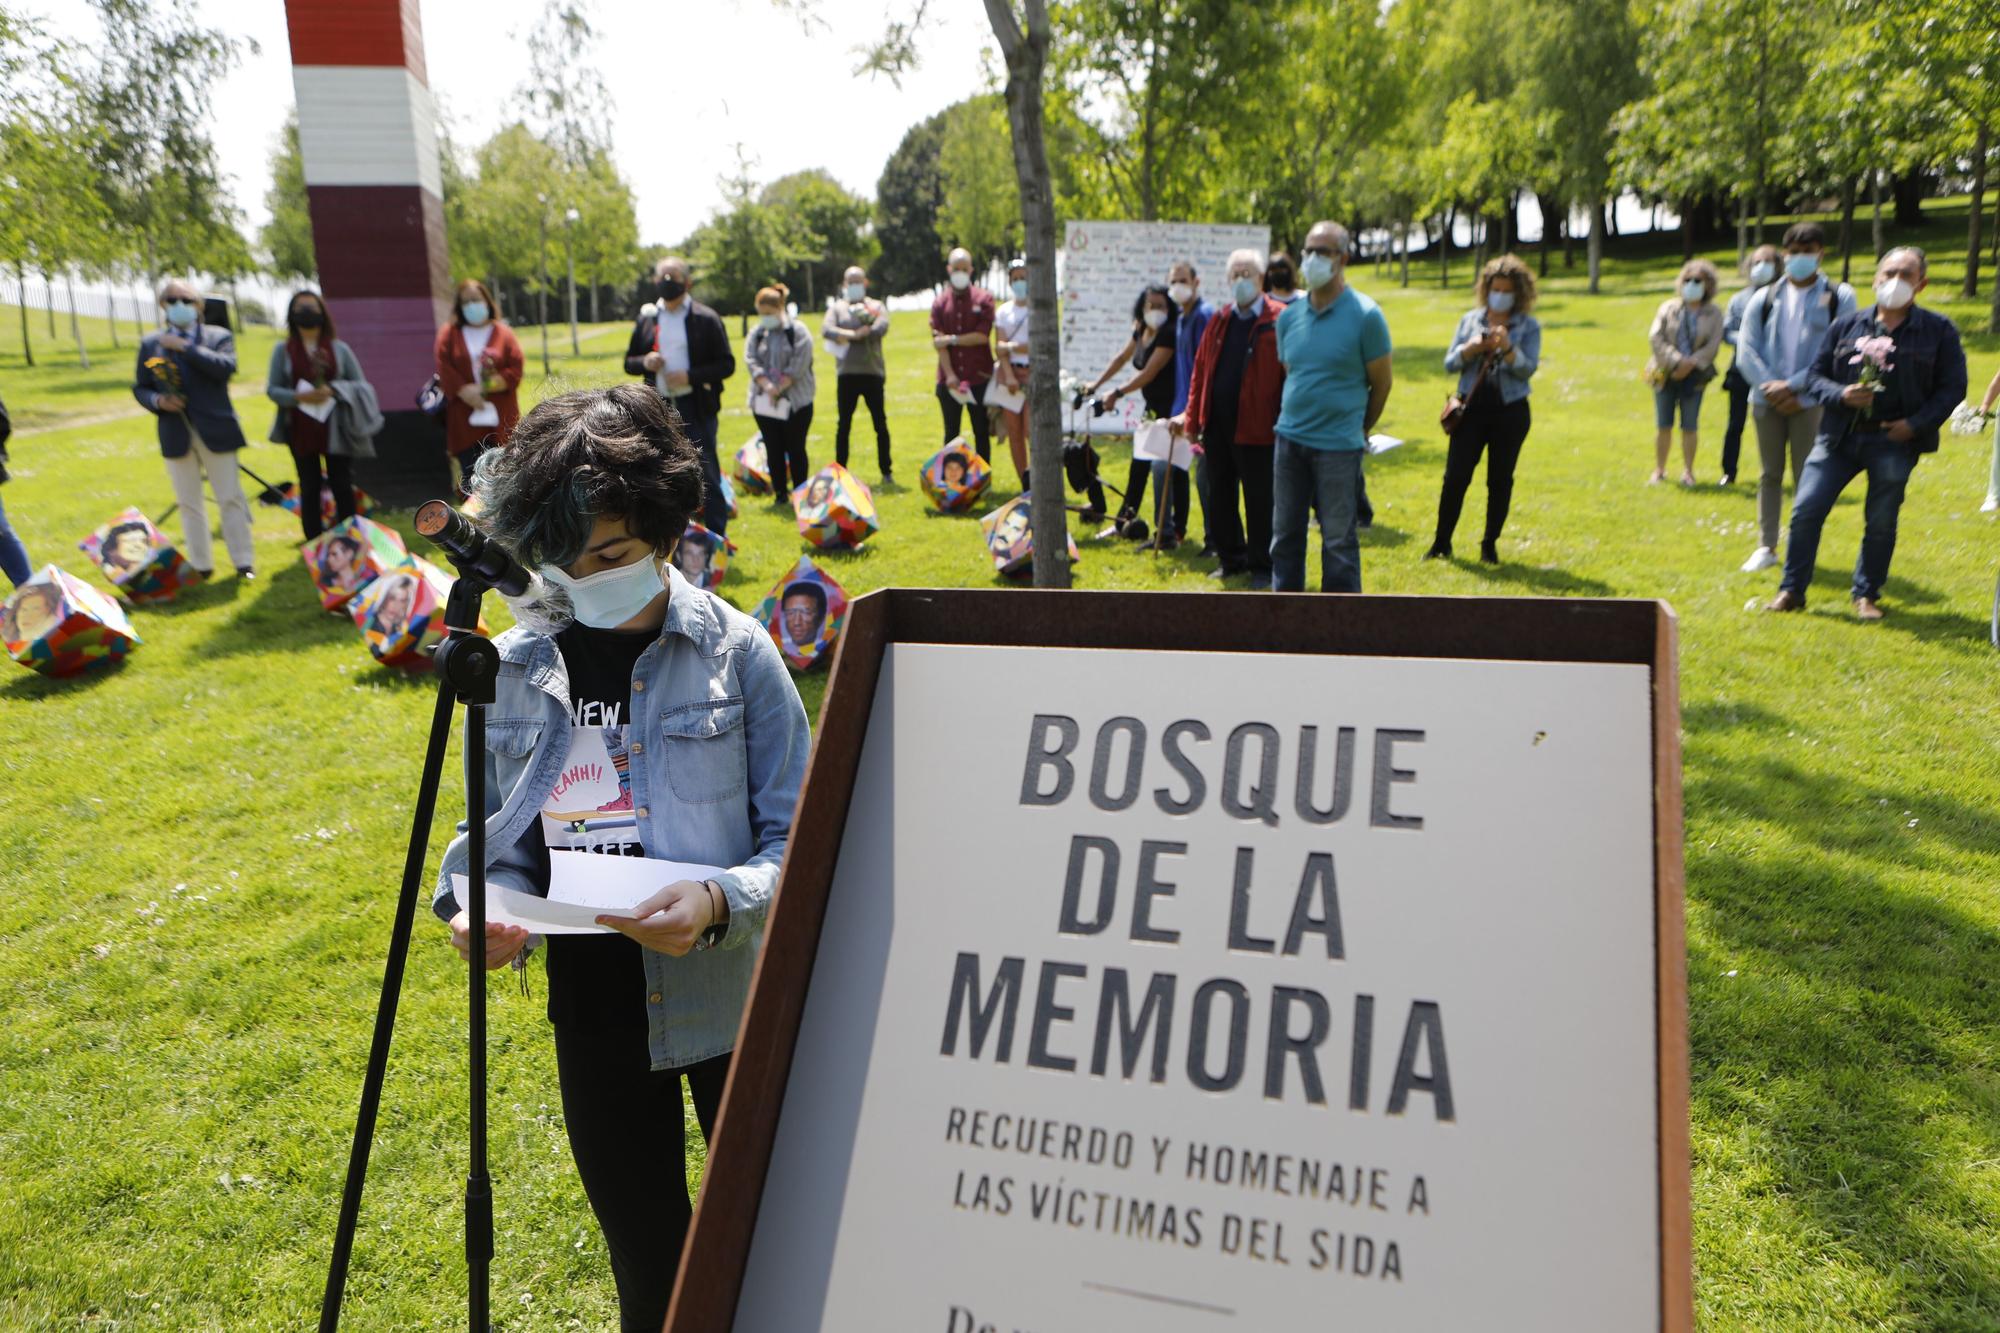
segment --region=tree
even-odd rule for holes
[[[856,263],[867,269],[873,263],[872,202],[847,190],[824,169],[810,169],[779,178],[763,189],[758,201],[790,218],[785,228],[808,253],[782,272],[795,291],[803,288],[806,308],[816,306],[820,295],[835,293],[846,267]]]
[[[265,206],[271,217],[259,231],[259,242],[266,259],[266,270],[278,279],[311,282],[316,276],[316,259],[299,138],[296,112],[288,115],[270,159],[272,180],[265,194]]]
[[[529,108],[529,122],[570,168],[582,168],[599,156],[609,155],[610,119],[615,109],[614,100],[599,71],[598,36],[592,19],[593,0],[546,0],[539,22],[528,43],[529,71],[520,93]]]
[[[1603,206],[1614,197],[1614,147],[1620,110],[1647,90],[1649,74],[1640,68],[1640,37],[1627,0],[1533,0],[1523,30],[1523,93],[1529,114],[1538,117],[1543,131],[1542,143],[1554,148],[1553,181],[1565,202],[1580,201],[1589,209],[1591,224],[1587,255],[1589,292],[1599,291],[1604,232]],[[1685,198],[1692,190],[1676,189],[1668,197]]]
[[[2000,131],[2000,57],[1996,57],[1995,34],[2000,31],[2000,0],[1893,0],[1871,16],[1885,48],[1914,71],[1919,86],[1948,105],[1960,127],[1955,147],[1970,158],[1976,190],[1968,222],[1968,260],[1963,295],[1977,296],[1983,218],[1981,194],[1986,180],[1987,158]],[[1988,332],[2000,333],[2000,281],[1995,282]]]
[[[939,160],[948,109],[910,127],[888,160],[877,183],[875,229],[880,254],[872,274],[879,292],[900,293],[928,287],[938,281],[939,260],[944,251],[937,227],[937,217],[943,205],[943,187]]]
[[[708,301],[719,310],[738,313],[742,332],[746,332],[755,292],[796,262],[814,257],[810,239],[801,235],[794,217],[761,202],[751,173],[755,163],[738,145],[736,174],[719,180],[726,204],[688,240],[689,257]]]
[[[1021,248],[1022,216],[1005,105],[999,96],[986,96],[963,101],[948,109],[939,155],[942,201],[936,218],[941,247],[963,246],[979,261],[1007,261]]]
[[[566,177],[557,152],[517,121],[498,132],[476,151],[472,178],[459,180],[447,212],[448,236],[453,272],[461,276],[520,281],[530,293],[541,293],[542,273],[552,265],[543,238],[546,205],[541,198]]]

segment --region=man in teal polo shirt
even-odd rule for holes
[[[1365,441],[1384,409],[1391,387],[1391,341],[1385,318],[1376,302],[1345,284],[1344,269],[1349,246],[1348,231],[1336,222],[1320,221],[1307,233],[1300,274],[1308,295],[1285,308],[1277,323],[1277,351],[1286,372],[1273,461],[1273,590],[1304,591],[1308,513],[1317,508],[1321,526],[1323,592],[1362,592],[1357,522]]]

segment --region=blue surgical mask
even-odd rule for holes
[[[1793,280],[1802,283],[1812,278],[1820,267],[1820,259],[1818,255],[1810,254],[1794,254],[1786,256],[1785,265],[1786,273]]]
[[[1691,279],[1682,283],[1681,292],[1685,301],[1690,303],[1702,301],[1706,292],[1705,284],[1699,280]]]
[[[669,585],[657,558],[649,553],[636,561],[581,578],[573,578],[554,566],[542,565],[539,572],[545,580],[568,594],[577,623],[594,628],[611,629],[627,623],[647,608]]]
[[[1497,313],[1506,313],[1513,308],[1515,301],[1515,295],[1510,291],[1502,291],[1494,290],[1487,293],[1487,305],[1489,309]]]
[[[776,329],[782,322],[779,316],[771,314],[761,314],[759,318],[760,327],[767,330]]]
[[[461,313],[464,320],[467,324],[477,325],[485,322],[489,315],[489,309],[486,303],[482,301],[471,301],[461,306]]]
[[[1014,300],[1025,303],[1029,298],[1029,282],[1024,279],[1012,280],[1010,285]]]
[[[1325,286],[1335,276],[1336,264],[1331,257],[1319,254],[1307,254],[1300,265],[1300,280],[1307,289],[1315,289]]]
[[[1773,261],[1760,261],[1752,266],[1750,273],[1752,283],[1757,286],[1767,285],[1776,279],[1777,267]]]
[[[864,300],[866,289],[864,283],[849,283],[845,289],[846,299],[851,302],[858,302]]]
[[[197,308],[192,302],[180,300],[171,300],[165,304],[166,320],[176,327],[185,329],[195,325],[197,318]]]
[[[1261,283],[1255,278],[1239,277],[1232,281],[1232,294],[1238,308],[1247,308],[1261,292]]]

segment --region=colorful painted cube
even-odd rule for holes
[[[445,636],[443,616],[454,575],[419,557],[412,556],[372,581],[349,601],[347,610],[376,660],[384,665],[425,672],[432,666],[431,652]],[[487,631],[482,617],[477,629],[483,634]]]
[[[386,572],[403,563],[408,553],[399,534],[367,518],[357,517],[336,524],[302,548],[301,553],[325,610],[340,611],[355,594]]]
[[[1028,576],[1032,571],[1033,547],[1030,493],[1024,492],[980,520],[983,540],[998,572],[1009,577]],[[1065,528],[1070,564],[1079,563],[1080,554],[1076,544]]]
[[[924,464],[920,472],[920,487],[936,508],[944,513],[960,513],[972,508],[989,487],[992,479],[992,467],[961,439],[953,440]]]
[[[674,555],[674,563],[684,577],[696,587],[711,591],[720,587],[726,576],[730,558],[737,548],[722,535],[714,533],[699,523],[689,522]]]
[[[203,578],[139,509],[131,506],[77,545],[126,599],[136,604],[169,602],[182,588],[201,582]]]
[[[300,511],[300,507],[296,484],[288,481],[278,484],[275,489],[281,497],[280,506],[296,516]],[[330,486],[323,483],[321,489],[321,514],[323,524],[330,525],[336,522],[336,505]],[[355,500],[356,514],[364,516],[373,513],[378,506],[376,501],[358,486],[352,490]]]
[[[841,586],[808,556],[802,556],[794,570],[779,580],[768,595],[750,612],[753,618],[766,625],[785,660],[796,671],[804,671],[829,658],[844,624],[848,598]]]
[[[760,434],[742,447],[735,455],[734,477],[746,494],[758,496],[771,494],[772,488],[766,447]]]
[[[740,517],[740,511],[735,492],[734,486],[729,476],[721,474],[719,481],[721,495],[728,518],[733,519]]]
[[[833,462],[790,492],[800,533],[810,545],[824,549],[856,549],[881,527],[870,489],[842,465]]]
[[[142,641],[115,600],[51,563],[19,586],[0,608],[0,639],[12,660],[53,677],[71,676],[121,660]]]

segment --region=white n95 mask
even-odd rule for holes
[[[544,565],[538,570],[544,579],[565,591],[570,599],[577,622],[592,628],[612,629],[630,621],[642,611],[668,586],[658,557],[649,554],[640,560],[581,578],[573,578],[557,567]]]

